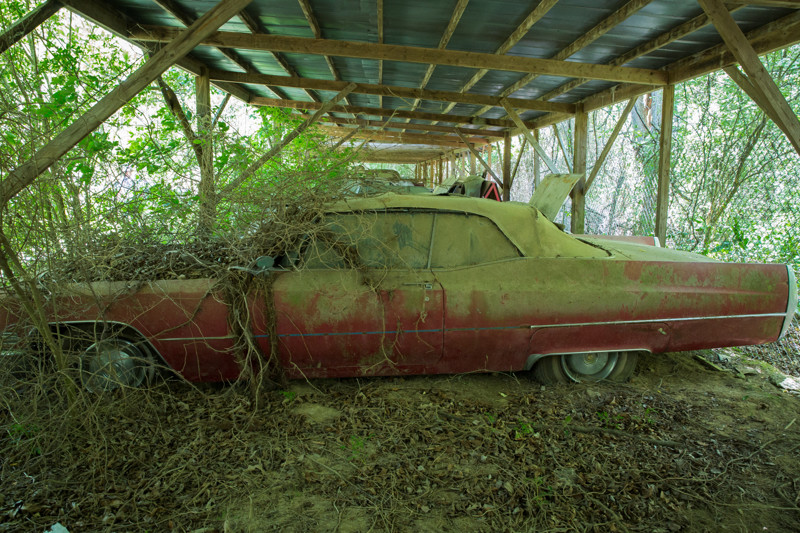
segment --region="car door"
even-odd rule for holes
[[[529,305],[529,289],[518,275],[529,266],[528,261],[491,220],[482,216],[464,213],[438,213],[435,220],[430,266],[445,293],[445,325],[444,354],[440,366],[445,372],[464,372],[478,370],[512,370],[522,368],[527,357],[531,335],[530,318],[526,312]]]
[[[273,287],[277,330],[281,357],[287,372],[311,376],[385,375],[422,372],[438,362],[442,354],[443,332],[443,293],[428,266],[433,218],[433,214],[406,210],[350,213],[330,215],[308,240],[295,271],[276,275]]]

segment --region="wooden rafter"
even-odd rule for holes
[[[650,53],[668,44],[684,37],[710,24],[710,21],[707,15],[704,13],[684,23],[679,25],[611,60],[607,64],[611,66],[621,66]],[[584,84],[592,80],[582,79],[574,79],[558,87],[539,97],[542,100],[550,100]],[[738,10],[742,6],[734,6],[731,10],[731,12]]]
[[[218,32],[203,41],[203,45],[227,48],[274,51],[368,59],[456,66],[467,68],[497,70],[580,78],[585,78],[663,86],[669,81],[664,71],[626,67],[613,67],[588,63],[562,61],[516,56],[500,56],[482,53],[434,49],[417,47],[333,40],[271,35],[251,35],[233,32]],[[143,41],[169,41],[176,33],[177,29],[160,26],[146,26],[131,29],[129,37]]]
[[[444,31],[441,37],[437,48],[441,50],[445,49],[455,31],[458,24],[461,19],[469,1],[470,0],[458,0],[447,26]],[[430,64],[427,69],[419,86],[420,89],[425,89],[435,69],[436,64]],[[421,99],[416,99],[412,106],[412,110],[417,108]]]
[[[319,121],[342,125],[356,125],[364,127],[375,127],[391,129],[399,129],[448,133],[456,135],[459,130],[463,135],[471,136],[499,138],[504,137],[504,131],[499,131],[482,129],[466,128],[460,128],[429,124],[423,124],[394,121],[390,119],[381,121],[352,118],[324,117]],[[300,116],[306,119],[307,115],[300,113]]]
[[[409,98],[501,107],[500,98],[486,95],[456,92],[370,84],[357,84],[353,92],[357,93],[405,98]],[[346,86],[347,82],[295,77],[233,72],[214,70],[210,74],[214,80],[242,83],[254,83],[299,88],[332,91],[337,91]],[[521,109],[565,113],[575,113],[575,104],[545,102],[523,99],[508,99],[514,106]]]
[[[46,2],[36,7],[22,18],[16,22],[8,29],[0,35],[0,54],[24,37],[56,13],[62,6],[61,2],[57,0],[47,0]]]
[[[377,22],[378,44],[384,44],[384,0],[377,0]],[[378,84],[383,86],[383,60],[379,60],[378,77]],[[379,107],[383,107],[383,97],[379,95],[378,103]]]
[[[355,106],[338,106],[334,107],[332,111],[338,113],[346,113],[354,115],[391,116],[399,118],[409,118],[430,121],[445,122],[459,124],[468,124],[480,126],[491,126],[505,128],[512,128],[516,126],[512,120],[480,118],[458,115],[448,115],[417,111]],[[314,110],[319,108],[320,104],[315,102],[306,102],[290,100],[283,100],[255,97],[249,102],[254,105],[298,109],[305,109]]]
[[[554,55],[551,59],[562,61],[567,59],[599,38],[654,0],[630,0],[623,6],[589,30],[576,40],[571,43]],[[536,79],[539,75],[531,73],[524,76],[504,89],[501,93],[502,96],[508,97],[524,87]],[[489,110],[489,108],[483,108],[475,114],[480,115]]]
[[[800,155],[800,122],[771,76],[759,59],[757,54],[744,34],[727,10],[721,0],[697,0],[711,19],[726,44],[746,73],[749,83],[753,90],[759,92],[759,97],[755,102],[765,107],[768,115],[773,116],[778,120],[777,124],[784,133],[796,151]]]
[[[173,16],[188,28],[196,19],[184,11],[183,7],[173,0],[154,0],[160,7]],[[218,51],[236,65],[248,72],[258,72],[251,63],[235,50],[224,47],[215,47]],[[279,98],[286,98],[286,94],[278,88],[267,86],[267,88]],[[312,98],[316,99],[316,97],[312,95]]]
[[[299,4],[310,27],[315,38],[316,39],[323,39],[322,31],[311,6],[308,0],[298,0]],[[330,56],[325,55],[324,59],[334,80],[341,80],[339,73]],[[345,103],[349,104],[349,100],[345,98]]]
[[[458,148],[462,148],[465,146],[458,136],[439,135],[431,134],[414,134],[403,132],[391,132],[361,129],[353,137],[364,139],[368,139],[372,141],[437,146],[446,146]],[[332,136],[339,136],[350,133],[352,129],[346,128],[341,128],[335,129],[323,126],[318,126],[318,129]],[[489,143],[484,139],[473,137],[468,139],[468,142],[476,144],[484,145]]]
[[[255,34],[268,32],[264,26],[259,20],[251,15],[247,9],[246,9],[238,14],[240,19],[250,31],[250,32]],[[286,58],[281,54],[273,52],[270,52],[273,58],[280,68],[289,76],[298,76],[297,71],[291,66]],[[318,96],[308,89],[305,91],[313,101],[320,101]]]
[[[752,30],[745,35],[756,54],[764,54],[800,41],[800,10]],[[723,68],[736,62],[736,58],[726,45],[722,43],[674,63],[666,70],[672,82],[676,84]],[[588,112],[618,102],[652,91],[652,87],[635,84],[622,84],[586,98],[583,102]]]
[[[179,58],[187,54],[200,42],[216,30],[248,4],[252,0],[223,0],[197,20],[177,37],[149,59],[125,80],[39,150],[27,161],[8,174],[0,183],[0,206],[6,205],[9,200],[30,184],[56,161],[95,129],[159,76]]]
[[[161,48],[160,44],[154,43],[142,43],[128,38],[128,28],[134,24],[127,16],[105,3],[98,0],[61,0],[62,4],[71,11],[78,14],[119,37],[125,39],[149,53],[154,55]],[[236,84],[218,82],[214,82],[215,86],[247,103],[255,96],[248,90]],[[188,71],[198,76],[205,65],[198,60],[193,58],[191,52],[185,56],[175,60],[175,65]]]
[[[541,0],[531,11],[526,17],[500,46],[493,52],[497,55],[504,55],[524,37],[528,33],[535,23],[542,19],[546,15],[548,11],[554,7],[558,0]],[[489,71],[489,69],[479,69],[462,87],[460,92],[467,92],[483,78]],[[456,104],[451,104],[444,112],[449,112]]]

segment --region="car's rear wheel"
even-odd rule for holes
[[[537,361],[533,369],[533,373],[536,380],[543,384],[551,384],[575,382],[593,382],[602,381],[625,382],[633,375],[638,358],[638,352],[590,352],[592,353],[570,354],[548,356]]]
[[[83,386],[91,392],[97,392],[110,391],[121,387],[130,388],[145,387],[152,382],[155,372],[155,360],[149,348],[141,342],[137,343],[128,339],[115,337],[102,339],[90,345],[80,355],[80,375]]]

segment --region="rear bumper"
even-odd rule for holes
[[[785,319],[779,336],[779,340],[787,333],[791,323],[797,310],[798,299],[796,278],[793,270],[790,265],[786,265],[788,276],[788,287],[789,293]]]

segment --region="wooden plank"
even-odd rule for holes
[[[507,131],[503,140],[503,158],[502,162],[503,182],[503,201],[510,201],[510,192],[513,181],[513,177],[511,173],[511,139],[510,135]]]
[[[5,206],[10,199],[30,184],[56,161],[153,81],[179,58],[184,56],[200,42],[209,36],[252,0],[222,0],[175,39],[150,58],[129,77],[69,126],[43,147],[30,159],[12,171],[0,183],[0,206]]]
[[[482,129],[466,128],[459,128],[427,124],[410,123],[393,121],[390,119],[384,121],[380,121],[352,118],[322,117],[319,122],[332,123],[342,125],[356,125],[365,127],[393,128],[398,129],[422,131],[431,131],[445,133],[449,133],[454,135],[459,131],[468,136],[487,137],[500,138],[504,137],[504,131],[499,131]],[[298,114],[305,119],[308,115],[302,113]]]
[[[333,112],[342,113],[397,117],[461,124],[469,124],[481,126],[490,126],[506,128],[512,128],[516,125],[512,120],[489,119],[458,115],[449,115],[425,112],[355,106],[346,106],[336,105],[332,110]],[[250,103],[264,106],[311,110],[320,108],[320,103],[254,97]]]
[[[473,165],[475,160],[479,161],[481,164],[491,176],[497,184],[502,186],[503,182],[496,174],[469,141],[466,137],[459,133],[459,136],[470,152],[474,158],[472,161]],[[476,169],[472,168],[472,174],[477,174]]]
[[[545,151],[541,146],[534,138],[531,134],[527,126],[505,98],[503,101],[503,106],[507,113],[519,130],[525,137],[528,142],[535,151],[544,162],[551,172],[555,174],[558,173],[556,165],[549,157]]]
[[[537,186],[532,195],[529,204],[537,209],[549,220],[554,221],[564,202],[583,175],[577,174],[561,174],[551,173],[544,177],[541,183]]]
[[[672,131],[674,108],[674,85],[669,85],[663,89],[661,132],[659,144],[658,179],[655,231],[655,236],[659,239],[661,246],[665,246],[666,240],[669,199]]]
[[[415,134],[404,132],[391,132],[359,128],[354,137],[362,139],[368,139],[379,142],[387,142],[399,144],[415,144],[437,146],[446,146],[456,148],[463,148],[464,145],[458,136],[449,135],[427,134]],[[352,132],[353,128],[333,128],[321,125],[316,128],[323,133],[336,137],[339,137]],[[467,141],[477,144],[485,145],[488,142],[484,139],[473,137]]]
[[[784,132],[789,132],[785,135],[800,156],[800,122],[776,84],[760,60],[744,34],[727,10],[721,0],[697,0],[711,19],[727,46],[741,65],[753,86],[758,87],[766,102],[774,111],[773,115],[778,119],[777,123]]]
[[[358,83],[353,92],[356,93],[405,98],[411,98],[501,107],[500,98],[488,95],[384,85],[376,84]],[[250,83],[308,89],[331,91],[340,91],[348,82],[297,77],[268,75],[255,73],[244,73],[213,70],[211,76],[213,80],[241,83]],[[552,111],[564,113],[575,113],[575,104],[542,102],[537,100],[511,98],[507,100],[515,107],[521,109],[543,111]]]
[[[581,234],[585,233],[585,187],[587,151],[588,147],[588,114],[580,109],[575,116],[575,123],[573,159],[573,173],[579,175],[580,177],[571,192],[572,203],[571,210],[571,232],[574,234]]]
[[[286,146],[290,143],[305,130],[316,122],[324,114],[330,112],[336,103],[343,98],[351,91],[354,84],[351,84],[341,91],[335,96],[325,103],[308,119],[298,126],[291,132],[286,135],[278,144],[272,147],[269,151],[254,162],[236,178],[224,187],[220,193],[220,197],[227,197],[240,186],[254,175],[256,171],[279,153]]]
[[[378,44],[384,44],[384,0],[377,0],[377,22]],[[383,60],[379,60],[378,71],[378,84],[383,85]],[[378,106],[383,108],[383,97],[379,95],[378,102]]]
[[[588,63],[562,61],[516,56],[499,56],[492,54],[359,42],[272,35],[259,35],[230,32],[219,32],[203,40],[203,45],[238,49],[261,50],[342,57],[444,65],[480,69],[498,70],[568,77],[585,78],[656,85],[664,85],[669,81],[664,71],[626,67],[613,67]],[[176,32],[175,28],[158,26],[131,28],[130,37],[144,41],[168,41]]]
[[[636,103],[637,98],[631,98],[617,121],[613,130],[596,161],[586,182],[585,187],[587,193],[596,177],[603,165],[614,143]]]
[[[57,0],[48,0],[35,8],[13,24],[4,32],[0,36],[0,54],[12,46],[56,13],[63,5]]]

